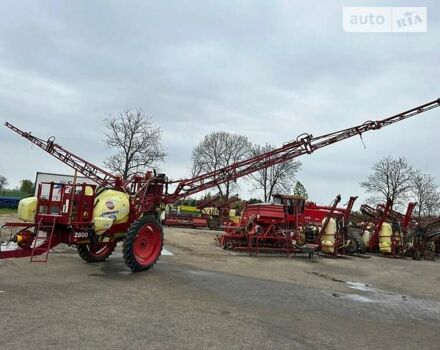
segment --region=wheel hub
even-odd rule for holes
[[[139,263],[143,265],[147,265],[154,261],[160,253],[161,239],[160,230],[156,227],[150,224],[146,224],[140,228],[137,234],[135,239],[133,248],[136,259]]]

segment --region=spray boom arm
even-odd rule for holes
[[[18,134],[45,151],[88,178],[96,182],[100,186],[104,187],[110,185],[115,185],[115,183],[119,178],[99,167],[87,161],[62,147],[54,142],[55,138],[51,136],[47,141],[34,136],[29,132],[25,132],[6,121],[5,126]]]
[[[97,183],[100,187],[111,186],[118,188],[124,188],[133,183],[140,180],[140,186],[133,195],[141,202],[150,201],[156,203],[172,203],[177,200],[197,193],[224,183],[232,181],[252,173],[306,154],[310,154],[319,149],[340,141],[359,135],[371,130],[376,130],[420,114],[429,110],[440,106],[440,99],[438,99],[384,119],[375,121],[368,121],[360,125],[316,137],[309,134],[302,134],[294,141],[287,143],[276,149],[217,170],[199,175],[192,178],[170,181],[164,178],[153,177],[150,171],[145,177],[134,176],[130,179],[124,181],[121,177],[116,176],[101,168],[68,151],[61,146],[55,143],[53,136],[46,141],[21,130],[9,123],[5,123],[6,126],[64,163]],[[166,190],[161,194],[151,190],[151,186],[160,183],[165,183],[167,189],[169,185],[176,185],[174,192],[170,193]],[[151,208],[151,205],[147,205],[143,208]]]
[[[309,134],[302,134],[294,141],[285,144],[281,147],[265,153],[233,164],[224,168],[203,174],[189,179],[179,180],[172,182],[177,184],[177,188],[171,197],[177,199],[192,195],[223,183],[229,182],[252,173],[306,154],[310,154],[316,150],[338,142],[358,135],[361,136],[365,132],[372,130],[377,130],[417,115],[440,106],[440,99],[438,99],[406,111],[378,121],[368,121],[360,125],[316,137]]]

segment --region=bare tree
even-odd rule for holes
[[[4,189],[8,184],[7,178],[5,176],[1,175],[0,176],[0,190]]]
[[[373,173],[369,175],[365,181],[361,182],[361,186],[365,189],[368,194],[372,195],[369,199],[369,201],[374,203],[381,202],[385,202],[388,198],[392,200],[394,204],[400,205],[408,198],[408,194],[412,187],[412,180],[414,172],[413,168],[408,163],[406,159],[402,157],[397,159],[394,159],[389,156],[377,162],[372,166]]]
[[[418,170],[414,172],[412,180],[412,186],[413,184],[412,192],[414,199],[417,203],[416,209],[416,215],[419,219],[424,216],[432,216],[438,213],[438,211],[440,208],[440,194],[439,189],[434,179],[431,175],[422,173],[422,172]]]
[[[105,142],[108,147],[115,149],[117,153],[106,159],[105,164],[108,168],[115,172],[120,173],[125,180],[131,175],[138,172],[144,171],[148,168],[155,166],[156,162],[161,161],[165,158],[166,154],[161,143],[162,130],[158,127],[154,127],[153,122],[151,117],[146,117],[141,109],[135,111],[131,110],[127,110],[118,117],[109,116],[105,119],[106,135]]]
[[[262,191],[264,202],[268,202],[274,193],[284,193],[286,194],[291,193],[295,182],[295,175],[301,166],[301,162],[294,160],[290,160],[285,162],[273,165],[267,168],[262,169],[250,175],[252,182],[253,189]],[[252,155],[257,156],[275,149],[273,146],[266,144],[263,146],[255,145],[252,149]]]
[[[192,173],[194,176],[202,173],[218,170],[246,158],[250,153],[251,144],[246,136],[233,134],[223,131],[219,131],[217,132],[213,132],[205,136],[203,140],[193,149],[192,156],[193,165],[192,168]],[[229,181],[222,185],[217,186],[222,197],[228,198],[232,188],[236,185],[234,181]]]

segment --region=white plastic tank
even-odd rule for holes
[[[330,219],[321,240],[321,248],[322,252],[326,253],[331,254],[335,252],[335,243],[337,230],[337,226],[336,221],[334,218],[330,218]],[[326,218],[324,218],[322,222],[322,225],[324,225]]]
[[[362,239],[365,245],[368,247],[369,245],[370,240],[371,236],[371,231],[367,229],[365,230],[364,231],[362,235]]]

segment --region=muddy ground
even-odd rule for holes
[[[0,260],[0,348],[20,349],[63,348],[202,349],[440,349],[440,262],[416,261],[409,259],[393,259],[375,256],[365,259],[349,257],[341,259],[271,256],[254,257],[222,250],[213,243],[216,232],[201,230],[165,228],[165,248],[174,255],[164,255],[151,271],[132,274],[124,264],[120,246],[106,263],[88,264],[81,261],[73,248],[58,246],[50,255],[48,264],[30,264],[28,259]]]

